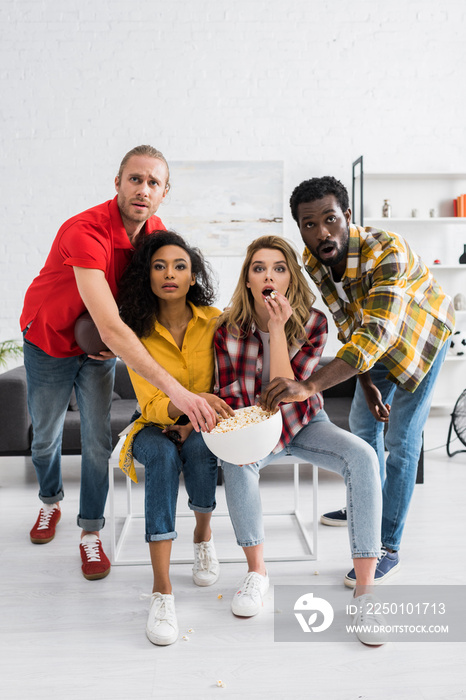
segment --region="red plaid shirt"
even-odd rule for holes
[[[256,404],[261,392],[262,381],[263,351],[262,341],[256,328],[246,337],[237,338],[228,332],[224,324],[215,333],[214,340],[216,359],[215,386],[214,391],[234,409]],[[305,326],[307,337],[299,346],[293,346],[289,353],[291,365],[296,381],[306,380],[316,368],[324,348],[327,337],[327,319],[320,311],[312,309],[309,319]],[[293,438],[323,407],[322,393],[317,393],[305,401],[280,405],[283,422],[283,428],[280,440],[273,452],[280,452]]]

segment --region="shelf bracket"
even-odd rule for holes
[[[360,166],[360,225],[364,226],[363,196],[363,157],[362,155],[352,163],[352,220],[356,225],[355,212],[356,214],[355,200],[356,172],[357,167]]]

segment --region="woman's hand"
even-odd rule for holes
[[[388,422],[391,408],[389,404],[383,404],[381,392],[379,390],[373,383],[369,372],[359,375],[359,380],[363,389],[366,401],[371,412],[377,421],[386,423]]]
[[[222,399],[214,394],[208,393],[201,393],[197,395],[202,397],[207,401],[210,406],[217,414],[219,416],[223,418],[227,418],[235,415],[234,410]]]
[[[292,316],[293,310],[287,298],[283,295],[275,291],[275,295],[273,299],[271,296],[265,297],[266,306],[269,316],[269,320],[268,324],[269,332],[271,332],[275,329],[283,329],[288,319]]]
[[[193,427],[191,423],[184,425],[179,425],[175,424],[169,426],[162,431],[165,434],[177,445],[182,445],[193,431]]]

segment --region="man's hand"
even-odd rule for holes
[[[386,423],[388,422],[391,408],[389,404],[383,404],[381,392],[373,383],[370,377],[370,373],[367,372],[359,376],[360,383],[363,389],[366,401],[371,412],[377,421]]]
[[[113,359],[117,357],[113,352],[109,351],[102,351],[97,355],[93,355],[89,354],[88,357],[95,360],[104,361],[109,359]]]
[[[367,386],[363,385],[364,394],[371,413],[377,421],[381,422],[388,423],[391,408],[389,404],[383,404],[381,394],[378,388],[374,384]]]
[[[213,410],[221,417],[226,419],[227,418],[235,415],[234,410],[222,399],[216,395],[211,393],[206,393],[202,392],[198,395],[205,398]]]
[[[183,414],[187,415],[196,432],[203,431],[209,431],[214,428],[217,422],[217,416],[214,410],[204,398],[189,391],[176,382],[170,389],[166,392],[174,406]]]
[[[305,400],[315,393],[305,382],[301,382],[281,377],[275,377],[262,392],[260,401],[260,405],[265,409],[271,411],[275,411],[278,407],[279,403],[287,403]]]

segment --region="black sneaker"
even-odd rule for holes
[[[346,508],[342,508],[342,509],[332,512],[327,513],[321,516],[320,521],[324,525],[340,527],[347,526],[347,515]]]

